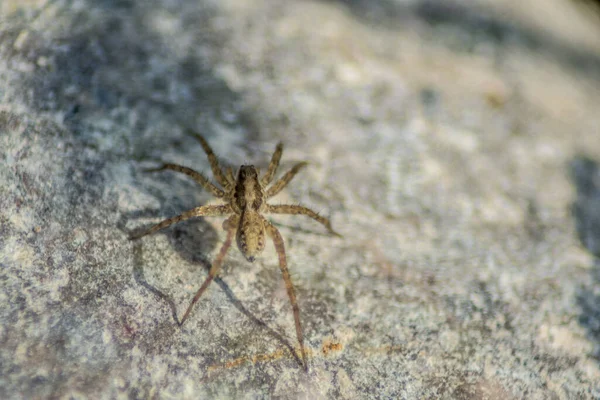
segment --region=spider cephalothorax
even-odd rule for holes
[[[267,236],[271,238],[278,254],[280,267],[293,310],[298,341],[305,368],[308,368],[298,307],[294,288],[288,271],[283,240],[279,232],[262,214],[268,213],[281,214],[300,214],[305,215],[323,224],[331,234],[341,236],[332,229],[330,221],[307,208],[297,205],[269,205],[266,200],[280,192],[306,163],[301,161],[271,185],[280,161],[283,149],[282,143],[278,144],[265,174],[260,178],[258,169],[251,165],[241,165],[235,178],[232,169],[222,170],[214,153],[204,138],[199,135],[194,135],[200,142],[209,160],[214,177],[221,188],[211,182],[201,174],[189,168],[173,164],[166,164],[150,171],[172,170],[188,175],[218,198],[223,200],[224,204],[200,206],[158,223],[149,229],[136,235],[132,235],[131,239],[136,239],[192,217],[205,216],[230,216],[222,225],[228,236],[212,265],[208,276],[197,292],[181,320],[180,326],[186,321],[193,307],[214,278],[218,273],[235,234],[238,247],[248,261],[253,262],[264,249]]]

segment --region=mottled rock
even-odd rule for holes
[[[541,20],[538,1],[515,8],[513,2],[355,1],[28,1],[4,1],[0,13],[0,398],[323,398],[600,399],[600,229],[600,139],[600,28],[596,16],[564,1],[543,2],[545,20]],[[264,169],[277,141],[285,143],[283,169],[305,159],[309,165],[275,201],[300,203],[329,215],[343,239],[332,237],[318,224],[300,217],[272,217],[286,240],[289,267],[297,290],[310,364],[308,375],[291,352],[296,342],[292,313],[272,245],[252,264],[235,249],[229,253],[220,279],[211,286],[182,328],[176,322],[204,278],[224,236],[219,218],[194,219],[131,243],[129,232],[209,201],[212,197],[186,177],[169,172],[147,173],[143,170],[165,160],[209,172],[208,162],[190,132],[203,132],[223,162],[233,166],[251,162]]]

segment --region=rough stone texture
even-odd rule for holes
[[[329,1],[71,0],[46,2],[2,0],[0,13],[0,398],[313,398],[600,399],[600,99],[600,32],[597,16],[562,0],[534,2]],[[329,237],[320,225],[300,217],[274,217],[284,237],[299,298],[311,369],[306,375],[290,351],[296,344],[291,310],[272,246],[253,265],[231,250],[221,277],[208,291],[183,329],[175,324],[204,277],[223,236],[220,219],[192,220],[135,242],[126,240],[129,232],[210,200],[210,196],[183,175],[142,172],[162,159],[208,172],[208,163],[189,131],[203,132],[223,161],[236,165],[251,161],[264,168],[277,141],[285,143],[283,169],[302,159],[311,163],[275,201],[301,203],[328,214],[345,239]]]

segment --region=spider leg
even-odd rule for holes
[[[233,186],[235,183],[234,171],[233,170],[231,167],[227,167],[226,172],[226,176],[229,181]]]
[[[194,208],[174,217],[165,220],[153,226],[144,232],[136,234],[130,236],[130,240],[134,240],[153,233],[171,225],[193,217],[204,216],[220,216],[229,214],[232,212],[229,204],[223,205],[207,205]]]
[[[220,198],[224,197],[224,192],[213,184],[205,177],[202,174],[187,167],[169,163],[168,163],[158,168],[148,169],[144,170],[147,172],[154,172],[166,170],[170,170],[186,174],[196,181],[200,185],[211,192],[215,197]]]
[[[283,146],[281,142],[277,144],[275,151],[272,156],[268,169],[264,176],[261,179],[261,185],[264,187],[269,184],[272,180],[279,165],[283,150]]]
[[[213,280],[217,275],[222,265],[225,256],[232,243],[233,237],[236,230],[236,220],[239,216],[235,215],[224,222],[223,226],[227,232],[227,236],[225,241],[213,263],[209,271],[209,275],[198,290],[195,295],[182,318],[181,322],[179,324],[181,327],[187,319],[196,303]]]
[[[218,160],[213,151],[204,137],[198,134],[194,134],[194,136],[201,144],[206,154],[208,159],[214,176],[217,182],[225,188],[229,186],[229,183],[219,164]]]
[[[342,237],[343,236],[332,229],[331,223],[329,219],[322,216],[310,209],[302,206],[296,205],[273,205],[267,204],[265,212],[277,214],[305,215],[315,220],[325,226],[330,233],[338,237]]]
[[[274,183],[266,192],[266,199],[274,196],[280,192],[292,179],[300,170],[302,168],[307,165],[307,162],[300,162],[292,167],[286,174]]]
[[[308,365],[306,353],[304,345],[303,335],[300,318],[300,313],[296,298],[295,290],[288,270],[287,265],[284,243],[279,231],[275,227],[265,220],[266,231],[273,241],[279,260],[279,264],[286,287],[289,298],[292,306],[297,337],[300,347],[303,362],[306,371],[308,371]]]

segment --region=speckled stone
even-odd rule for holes
[[[160,398],[527,399],[600,399],[600,231],[595,226],[600,214],[600,18],[565,1],[544,1],[545,25],[536,2],[516,8],[512,2],[380,1],[165,1],[2,1],[0,8],[0,339],[0,399],[63,398],[132,399]],[[284,238],[301,311],[310,369],[307,375],[291,352],[296,343],[292,313],[272,243],[254,264],[232,248],[219,279],[212,284],[182,328],[175,324],[205,276],[224,236],[219,218],[193,219],[134,242],[126,240],[131,231],[213,200],[187,177],[170,172],[148,173],[143,170],[166,160],[209,173],[208,161],[189,131],[203,132],[225,165],[253,164],[264,170],[277,141],[284,142],[283,170],[305,159],[309,164],[273,202],[305,204],[329,217],[344,239],[332,237],[316,222],[297,216],[271,216]]]

